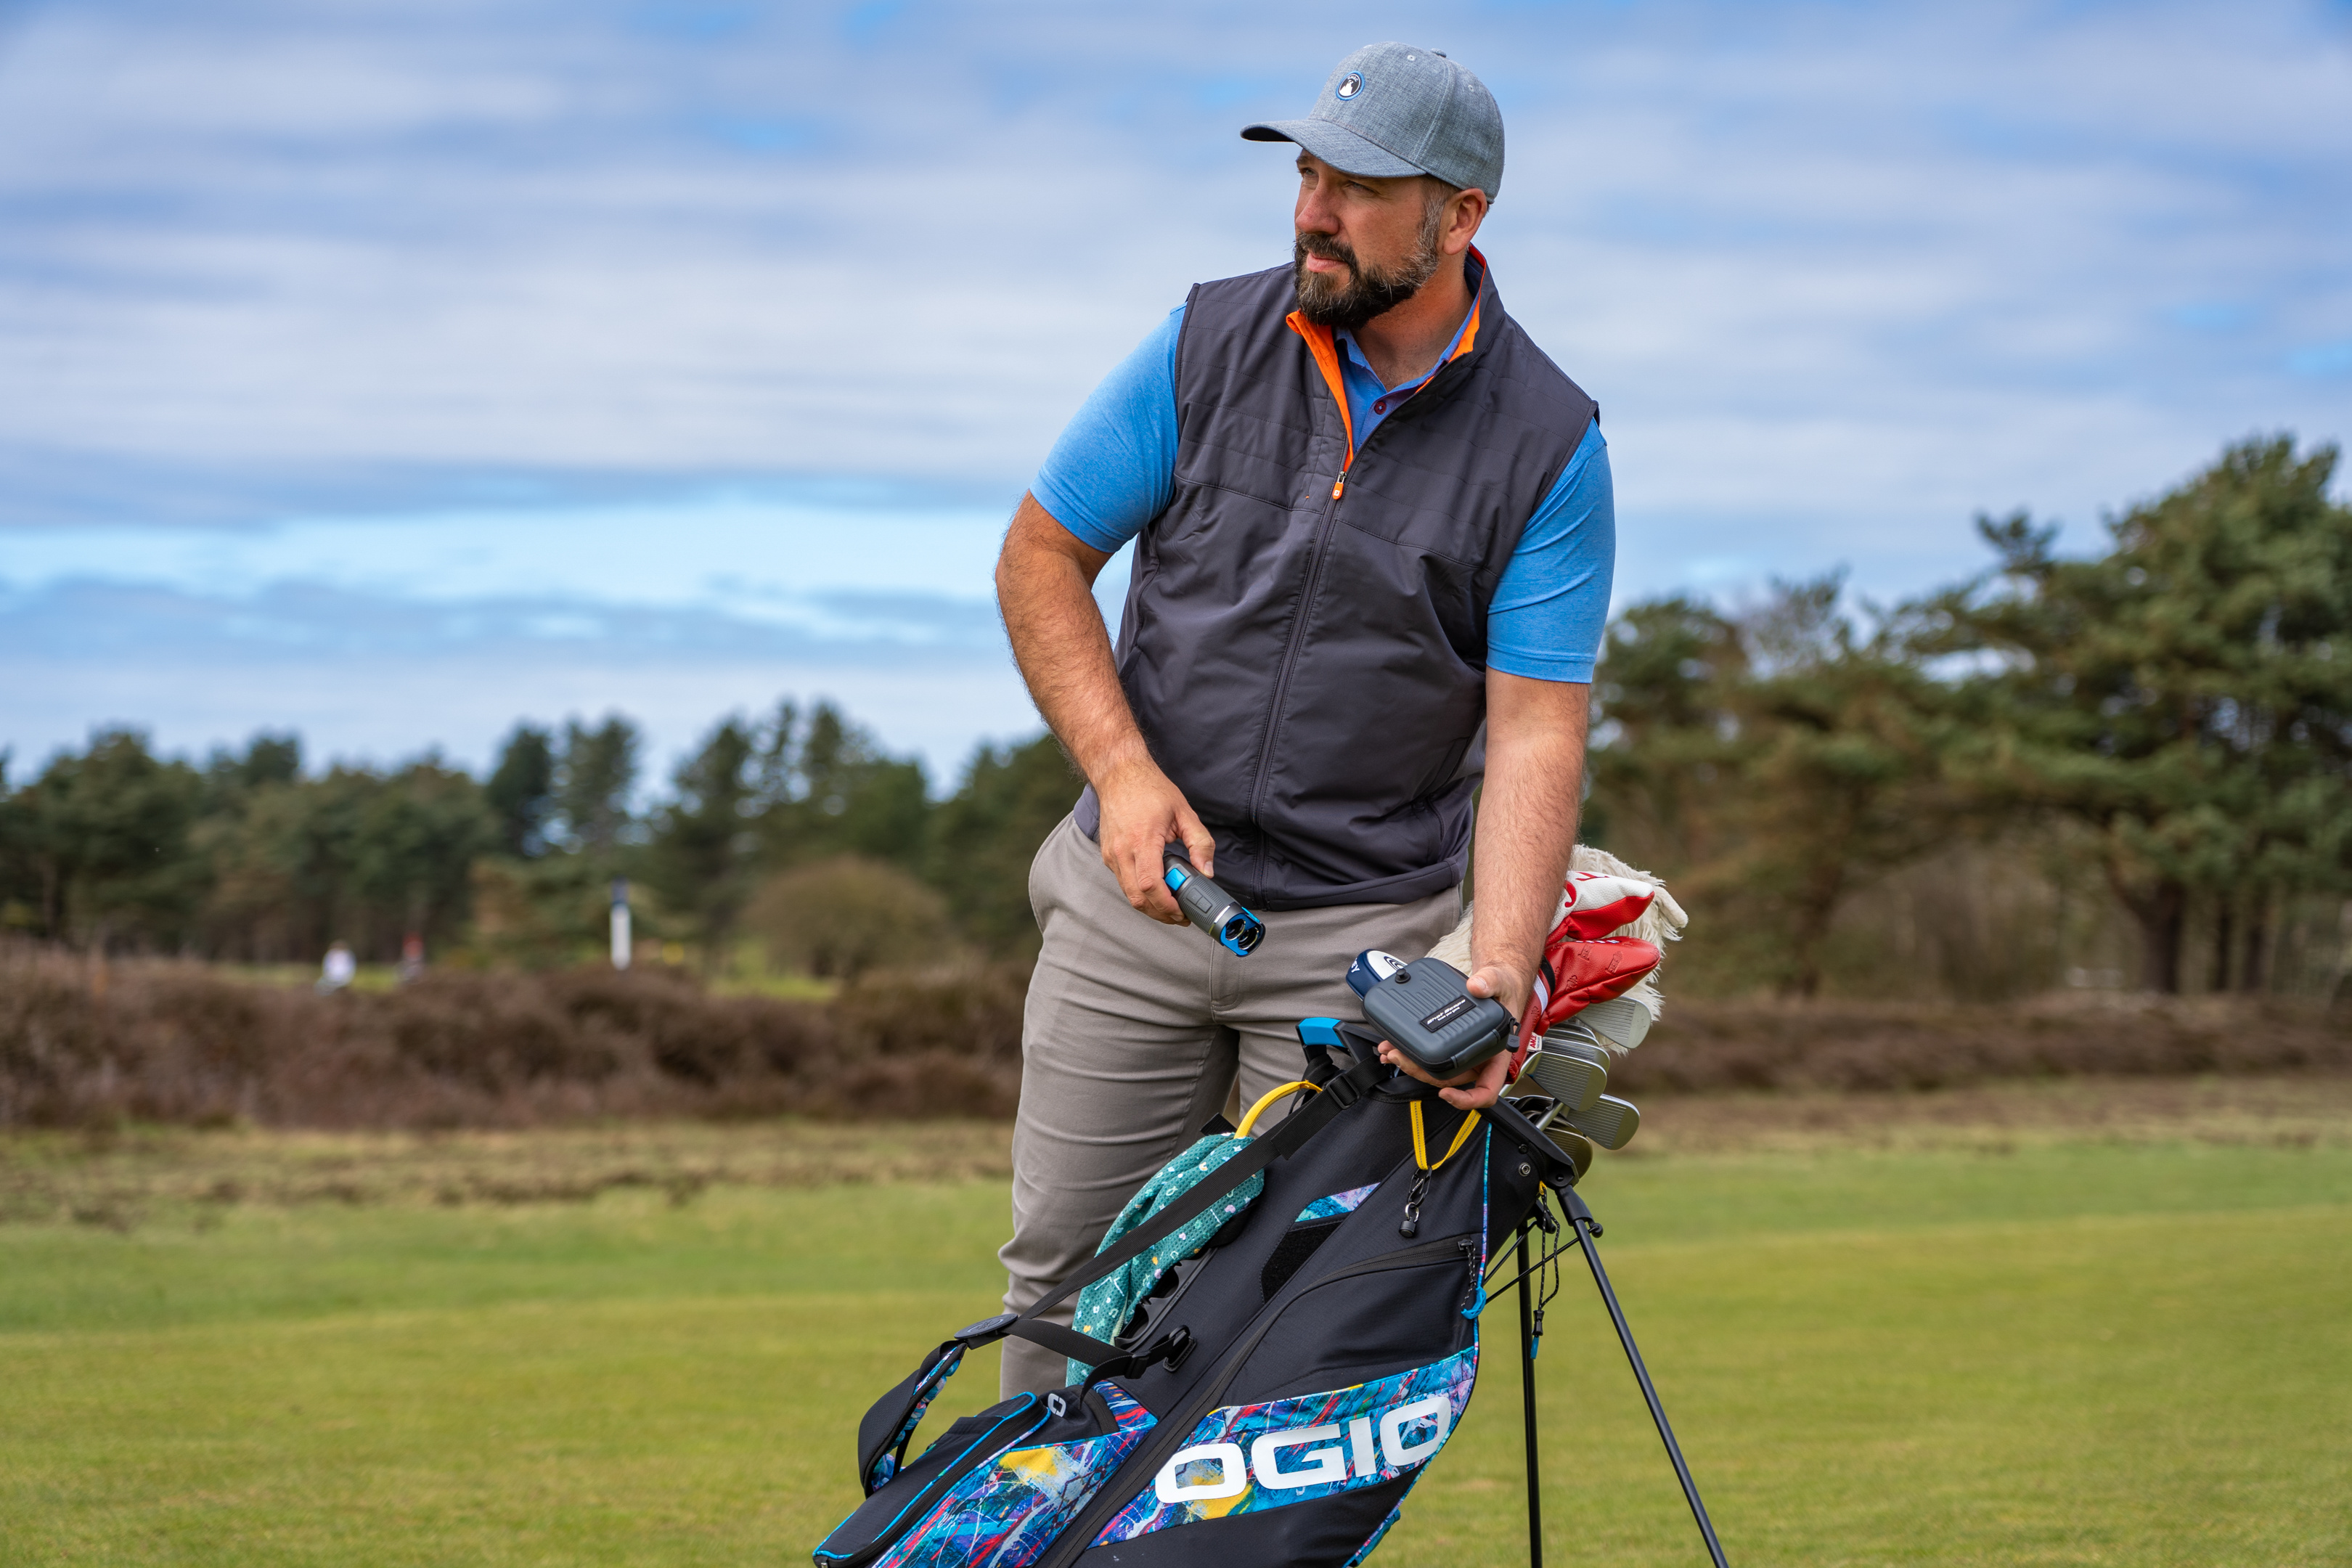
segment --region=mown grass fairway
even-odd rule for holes
[[[0,1563],[793,1563],[851,1502],[849,1437],[857,1413],[948,1329],[994,1309],[1001,1184],[808,1188],[610,1186],[585,1202],[155,1202],[133,1222],[0,1224]],[[2030,1141],[1977,1148],[1846,1149],[1614,1160],[1587,1183],[1610,1266],[1736,1563],[2317,1563],[2352,1562],[2352,1148],[2326,1136],[2307,1143]],[[1685,1563],[1704,1559],[1589,1280],[1570,1258],[1543,1351],[1549,1563]],[[1486,1376],[1470,1415],[1375,1561],[1394,1568],[1517,1562],[1524,1549],[1513,1305],[1490,1315]],[[956,1378],[934,1424],[992,1395],[992,1353]]]

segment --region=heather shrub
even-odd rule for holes
[[[0,1126],[101,1126],[126,1121],[347,1128],[506,1126],[645,1117],[805,1116],[858,1121],[1011,1115],[1018,1100],[1024,966],[971,964],[864,973],[826,1004],[715,994],[686,972],[659,965],[524,973],[440,972],[395,991],[327,994],[262,986],[198,964],[147,960],[109,963],[24,944],[0,947]],[[2060,995],[2008,1006],[1675,1000],[1643,1047],[1612,1068],[1612,1086],[1630,1094],[1727,1089],[1928,1090],[2004,1078],[2352,1071],[2352,1019],[2318,1005],[2278,999]]]

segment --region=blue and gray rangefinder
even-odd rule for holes
[[[1171,850],[1164,857],[1164,879],[1185,918],[1237,956],[1246,957],[1261,943],[1266,931],[1263,922],[1210,879],[1195,870],[1185,858]]]

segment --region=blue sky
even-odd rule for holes
[[[528,0],[0,4],[0,731],[15,776],[100,721],[136,721],[184,751],[292,724],[324,755],[392,759],[431,745],[478,764],[514,717],[630,711],[668,757],[727,709],[830,694],[946,780],[975,740],[1034,727],[986,600],[994,537],[1054,433],[1095,381],[1195,280],[1276,264],[1287,252],[1288,160],[1234,134],[1247,120],[1299,114],[1340,52],[1382,37],[1447,49],[1494,87],[1508,122],[1509,169],[1483,242],[1510,309],[1602,405],[1620,492],[1619,600],[1683,588],[1727,597],[1840,564],[1884,597],[1975,569],[1971,514],[2030,506],[2088,548],[2103,512],[2163,489],[2250,432],[2352,432],[2352,6],[2309,4],[1950,6],[1572,4],[1288,5],[561,4]]]

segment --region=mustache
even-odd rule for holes
[[[1338,262],[1349,268],[1351,272],[1360,275],[1361,268],[1353,248],[1329,236],[1313,232],[1300,232],[1296,235],[1296,251],[1301,257],[1312,256],[1316,258]]]

